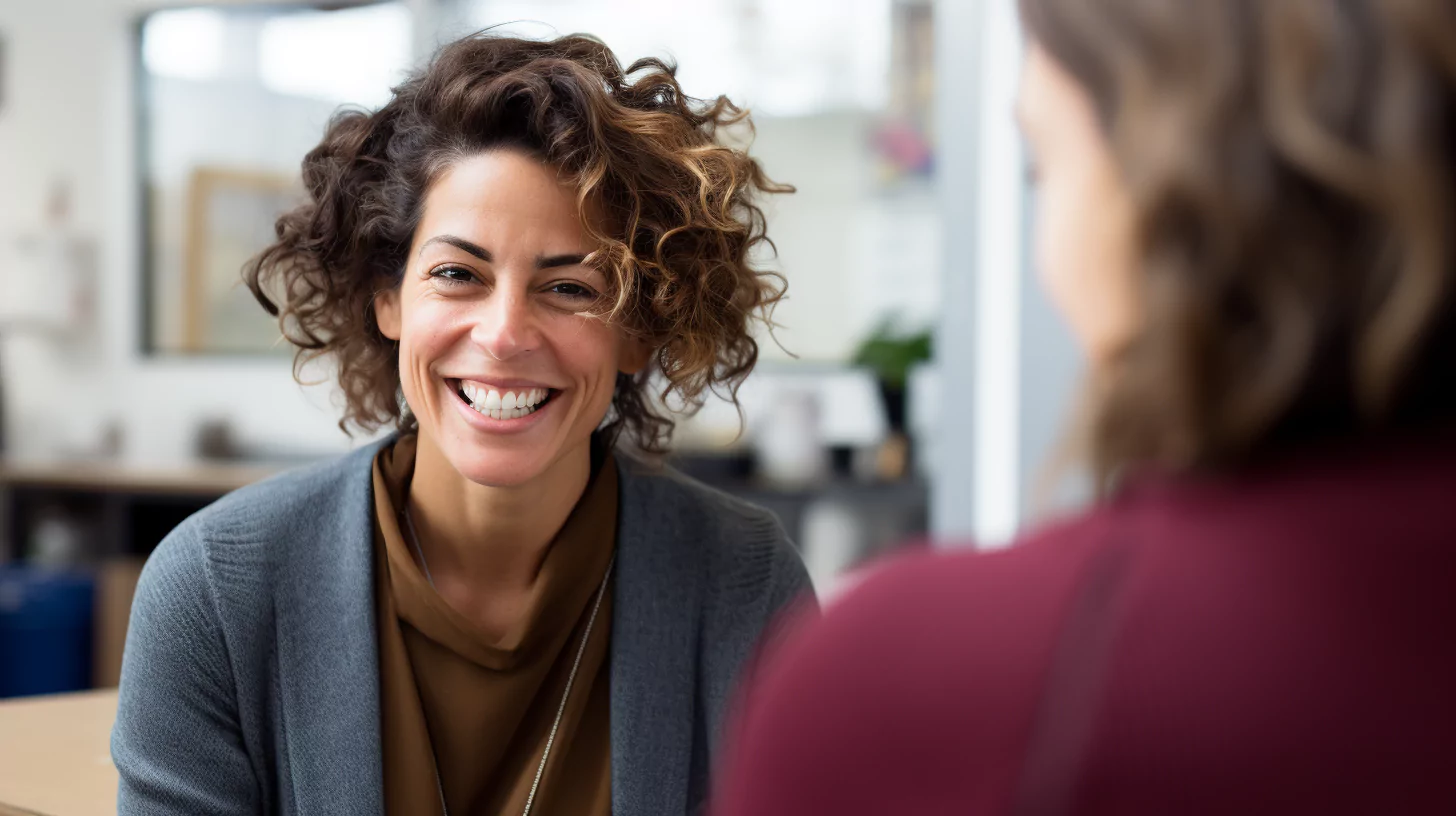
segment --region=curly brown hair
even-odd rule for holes
[[[1090,387],[1084,443],[1095,477],[1105,487],[1144,465],[1175,470],[1242,467],[1288,447],[1332,439],[1377,436],[1456,420],[1456,245],[1456,7],[1444,2],[1360,0],[1020,0],[1022,18],[1033,39],[1087,90],[1138,213],[1144,326]]]
[[[296,347],[295,378],[310,361],[331,357],[346,404],[340,428],[371,430],[390,424],[407,431],[416,424],[402,401],[396,344],[381,333],[374,312],[375,293],[399,286],[427,189],[458,160],[496,148],[521,149],[553,167],[576,189],[585,227],[599,248],[587,259],[603,270],[610,284],[602,314],[654,350],[653,363],[636,376],[620,375],[605,430],[613,436],[625,430],[645,451],[665,451],[674,426],[665,406],[690,413],[713,391],[736,401],[737,388],[756,363],[759,348],[750,331],[756,319],[767,323],[785,288],[781,276],[757,266],[751,256],[760,244],[770,247],[758,196],[793,190],[773,182],[744,150],[725,145],[720,128],[741,124],[752,130],[747,113],[723,97],[707,102],[685,96],[675,77],[675,66],[656,59],[641,59],[625,69],[604,43],[582,34],[537,42],[479,33],[442,47],[429,66],[396,88],[390,101],[376,112],[345,110],[334,116],[321,143],[303,159],[302,174],[309,201],[276,220],[276,240],[246,266],[244,281]]]

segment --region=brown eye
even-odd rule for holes
[[[554,285],[548,290],[552,293],[574,300],[591,300],[597,298],[597,293],[580,284],[572,282],[561,282]]]
[[[447,266],[437,268],[431,271],[430,276],[448,283],[457,284],[469,283],[474,281],[474,275],[466,268],[455,266]]]

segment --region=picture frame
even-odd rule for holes
[[[182,351],[194,353],[255,353],[286,350],[276,320],[265,313],[241,279],[247,262],[272,241],[277,217],[302,201],[303,195],[299,179],[275,171],[200,165],[192,170],[187,186],[182,279]]]

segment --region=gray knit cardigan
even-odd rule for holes
[[[111,751],[120,775],[120,814],[380,814],[382,805],[378,654],[374,612],[372,459],[386,439],[328,463],[276,477],[230,494],[176,528],[149,559],[138,587],[126,647]],[[675,816],[697,810],[705,798],[718,734],[736,677],[769,619],[796,596],[810,597],[807,574],[777,521],[766,512],[665,469],[656,469],[619,454],[620,498],[610,677],[613,812],[622,816]]]

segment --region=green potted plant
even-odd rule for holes
[[[915,365],[930,360],[933,349],[933,335],[930,329],[922,328],[907,332],[898,327],[895,318],[887,318],[863,341],[853,356],[852,362],[873,372],[878,380],[889,424],[893,432],[904,433],[906,421],[906,389],[909,373]]]

